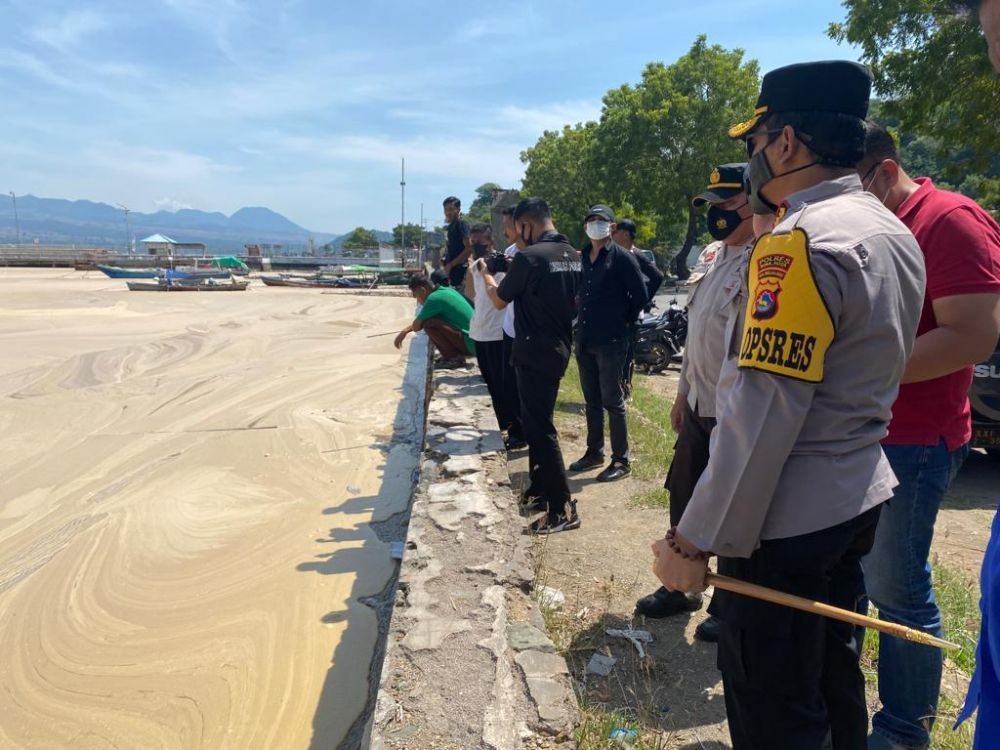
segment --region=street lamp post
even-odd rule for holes
[[[401,163],[401,222],[400,226],[401,232],[401,244],[402,256],[405,257],[406,244],[405,207],[405,158],[402,158]]]
[[[17,210],[16,199],[15,193],[11,190],[10,195],[12,199],[16,230],[15,243],[16,247],[20,245],[20,238],[19,219]]]
[[[116,204],[117,207],[123,210],[126,229],[126,234],[127,252],[131,258],[133,254],[133,252],[129,221],[128,214],[129,216],[130,209],[120,204]]]

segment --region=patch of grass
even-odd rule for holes
[[[980,613],[978,605],[978,587],[965,575],[944,565],[934,565],[934,586],[942,616],[945,638],[960,645],[961,650],[946,653],[947,661],[967,676],[971,676],[975,667],[975,650],[980,628]],[[964,696],[950,696],[943,693],[940,699],[937,718],[932,733],[931,750],[964,750],[970,747],[974,736],[975,722],[974,718],[966,722],[956,731],[952,729],[960,708],[959,702],[964,701]],[[869,631],[866,635],[861,661],[866,680],[871,685],[876,684],[879,653],[879,639],[877,633]],[[873,608],[871,614],[876,617],[877,613]]]
[[[628,746],[636,750],[666,750],[669,746],[669,739],[658,733],[645,732],[640,724],[623,713],[605,711],[599,706],[582,705],[581,710],[581,722],[576,732],[577,750],[606,750],[624,747],[621,743],[609,739],[609,735],[616,729],[627,729],[636,730],[638,734],[636,741]]]
[[[557,397],[556,408],[556,412],[563,412],[570,411],[573,406],[583,404],[584,400],[580,382],[579,373],[575,358],[571,358],[566,372],[561,382]]]
[[[664,487],[653,487],[639,492],[633,499],[636,504],[643,507],[649,507],[669,509],[669,493]]]
[[[673,455],[673,445],[677,437],[670,425],[670,413],[673,403],[654,391],[646,383],[646,376],[636,374],[633,381],[632,399],[628,406],[629,428],[631,445],[635,458],[633,472],[637,478],[646,480],[661,479],[665,475]]]
[[[952,729],[959,711],[960,707],[947,697],[942,695],[939,707],[938,716],[932,731],[930,750],[967,750],[972,746],[975,730],[975,716],[964,723],[956,730]]]
[[[981,615],[978,602],[978,586],[965,575],[960,572],[939,564],[934,567],[934,583],[935,591],[942,616],[945,638],[961,646],[959,651],[947,652],[948,659],[966,675],[971,676],[975,668],[975,652],[981,624]]]
[[[633,382],[632,400],[627,405],[630,445],[633,456],[633,475],[640,480],[663,480],[673,455],[673,447],[676,437],[670,425],[670,413],[673,403],[648,386],[645,381],[648,376],[636,373]],[[555,410],[560,413],[571,413],[584,402],[576,360],[571,360],[560,387]],[[665,506],[666,492],[660,498],[652,491],[637,499],[639,503]]]
[[[946,652],[946,659],[965,675],[971,677],[975,667],[975,653],[981,622],[981,615],[978,604],[978,587],[965,575],[944,565],[937,564],[933,570],[935,592],[941,612],[944,631],[944,638],[961,646],[960,650]],[[863,669],[869,682],[876,680],[879,651],[879,639],[876,633],[869,632],[866,636],[861,659]],[[873,606],[871,616],[877,616],[877,611]]]

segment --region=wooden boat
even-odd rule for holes
[[[110,278],[156,278],[161,273],[161,269],[157,268],[126,268],[101,264],[96,264],[97,269]]]
[[[245,291],[250,284],[249,280],[240,280],[230,277],[230,281],[224,281],[214,278],[178,279],[172,279],[162,278],[152,282],[142,281],[127,281],[129,291],[200,292]]]
[[[282,286],[306,288],[371,288],[376,285],[377,277],[369,279],[357,275],[347,276],[337,276],[318,273],[309,275],[284,274],[272,275],[262,275],[260,278],[266,286]]]

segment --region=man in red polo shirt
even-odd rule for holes
[[[882,126],[868,122],[865,155],[858,167],[863,186],[881,200],[914,234],[925,257],[927,288],[913,352],[909,359],[883,448],[899,481],[892,500],[883,508],[873,549],[863,562],[868,595],[879,611],[880,618],[942,636],[941,618],[932,587],[928,558],[937,511],[948,486],[968,454],[971,431],[970,405],[967,394],[972,381],[973,365],[991,356],[1000,335],[1000,225],[984,210],[964,195],[937,189],[928,178],[911,179],[902,168],[894,140]],[[937,707],[942,669],[940,650],[890,637],[880,637],[879,690],[882,708],[873,716],[869,750],[927,748]]]

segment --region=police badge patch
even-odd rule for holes
[[[781,282],[785,277],[791,267],[793,260],[791,256],[778,253],[764,255],[756,260],[758,285],[755,289],[754,308],[751,314],[755,320],[767,320],[773,318],[778,312],[779,297],[782,291]]]
[[[739,362],[740,368],[755,369],[817,384],[823,380],[825,354],[834,338],[833,322],[814,277],[809,257],[808,237],[802,229],[797,228],[788,233],[762,235],[751,252],[748,270],[748,286],[753,292],[747,303]]]

